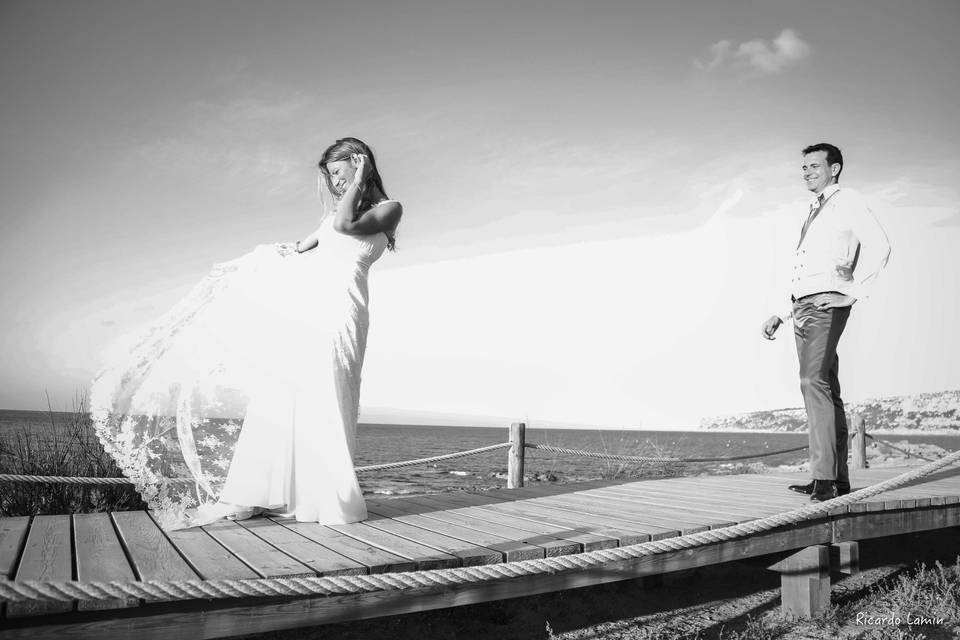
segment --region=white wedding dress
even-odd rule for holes
[[[91,412],[100,441],[135,485],[163,529],[183,528],[196,522],[196,512],[219,502],[285,512],[299,520],[329,524],[354,522],[366,518],[366,506],[352,465],[361,378],[368,326],[368,270],[388,246],[387,235],[349,236],[334,231],[330,214],[323,219],[316,234],[319,246],[305,253],[281,256],[274,245],[262,245],[234,261],[218,264],[183,300],[145,332],[115,345],[91,390]]]

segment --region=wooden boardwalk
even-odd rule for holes
[[[145,511],[0,519],[0,580],[169,580],[352,575],[469,566],[578,553],[699,532],[760,518],[810,504],[806,496],[786,491],[787,484],[807,481],[798,473],[696,477],[641,481],[610,481],[367,501],[371,517],[362,523],[328,526],[282,519],[259,518],[163,533]],[[135,633],[151,637],[216,637],[407,612],[524,595],[631,578],[822,545],[960,525],[960,468],[950,467],[909,486],[834,511],[829,515],[748,538],[585,570],[458,587],[319,598],[144,603],[136,601],[7,604],[0,625],[4,638],[126,637]],[[852,477],[854,490],[898,475],[904,468],[855,470]]]

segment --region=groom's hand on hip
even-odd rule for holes
[[[848,295],[840,295],[838,296],[833,296],[817,304],[817,309],[821,310],[825,310],[833,308],[847,307],[852,306],[857,299]]]

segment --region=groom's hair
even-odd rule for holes
[[[805,147],[802,151],[802,155],[806,155],[810,153],[821,151],[826,152],[826,160],[828,165],[839,164],[841,168],[836,177],[838,181],[843,168],[843,159],[842,154],[839,148],[828,143],[818,143]]]

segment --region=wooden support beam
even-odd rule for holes
[[[519,488],[524,486],[524,466],[525,444],[525,423],[512,423],[510,427],[509,438],[511,445],[508,455],[508,471],[507,488]]]
[[[859,414],[854,413],[852,416],[853,436],[852,441],[853,469],[864,469],[868,467],[866,456],[866,440],[865,423],[863,417]]]
[[[831,571],[847,575],[856,575],[860,573],[859,562],[859,547],[858,542],[854,541],[834,543],[829,546]]]
[[[816,545],[804,548],[769,567],[781,574],[781,609],[784,616],[791,619],[816,617],[829,607],[830,599],[830,552],[826,545]]]
[[[662,574],[658,574],[654,575],[650,575],[642,576],[634,580],[634,581],[641,589],[648,590],[662,586],[663,583]]]
[[[835,541],[861,540],[936,529],[942,529],[960,526],[960,503],[946,506],[895,510],[878,512],[860,513],[854,512],[834,518]]]

